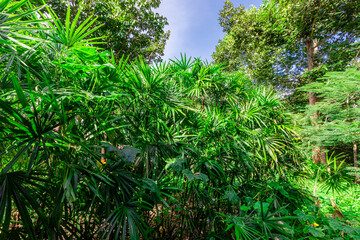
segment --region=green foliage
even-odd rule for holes
[[[300,236],[304,233],[308,235],[308,239],[358,239],[360,235],[360,228],[353,223],[348,223],[346,224],[340,220],[325,216],[321,214],[317,214],[316,211],[310,210],[304,212],[299,210],[295,211],[295,213],[298,217],[299,221],[303,226],[299,225],[296,231]]]
[[[324,178],[324,183],[322,187],[324,189],[326,189],[326,193],[330,191],[333,193],[334,199],[335,197],[335,192],[344,192],[347,188],[346,184],[350,184],[352,179],[348,173],[348,170],[345,169],[343,165],[345,161],[345,160],[341,161],[339,165],[337,162],[338,162],[338,157],[334,157],[331,162],[328,163],[330,169],[327,177]]]
[[[350,68],[343,72],[329,72],[323,77],[322,82],[317,82],[303,86],[298,90],[316,93],[320,100],[316,105],[307,107],[304,114],[299,114],[299,122],[302,126],[302,132],[305,144],[313,144],[316,142],[322,146],[327,146],[330,151],[342,152],[346,158],[353,160],[356,167],[357,145],[359,138],[359,119],[360,115],[359,102],[359,88],[360,78],[359,71],[354,68]],[[310,118],[309,116],[313,116],[317,114],[317,119]],[[353,168],[355,174],[358,170]]]
[[[301,169],[301,155],[297,148],[298,135],[287,122],[285,109],[275,90],[270,87],[256,85],[241,72],[223,73],[223,67],[183,56],[168,63],[147,64],[143,57],[131,63],[125,58],[117,59],[113,52],[100,50],[92,45],[98,38],[91,36],[94,21],[87,17],[84,21],[77,14],[73,20],[69,10],[65,18],[58,17],[50,8],[32,16],[39,20],[28,24],[30,28],[36,25],[40,30],[31,33],[41,40],[29,58],[19,54],[15,55],[26,64],[18,69],[1,65],[0,74],[7,86],[0,89],[0,227],[0,239],[186,239],[212,238],[223,239],[293,237],[316,235],[328,230],[316,229],[305,222],[300,224],[296,212],[309,202],[308,194],[296,187],[291,181]],[[40,16],[50,16],[48,23]],[[355,227],[348,230],[357,233]],[[30,11],[24,8],[16,11]],[[28,39],[19,39],[25,43]]]
[[[327,163],[326,165],[317,165],[316,176],[316,181],[321,181],[320,189],[327,193],[331,192],[334,199],[335,199],[335,193],[340,194],[338,193],[343,193],[347,191],[352,181],[352,178],[348,170],[345,165],[344,155],[339,155],[335,156],[334,151],[329,157],[327,153],[326,159]]]
[[[97,19],[97,18],[92,19],[91,20],[92,16],[86,19],[83,23],[79,24],[78,22],[82,9],[78,9],[77,13],[74,19],[70,25],[71,12],[70,9],[70,4],[67,9],[65,24],[65,28],[62,24],[60,20],[53,10],[48,8],[50,16],[53,20],[53,24],[50,20],[48,23],[53,31],[48,36],[54,43],[63,45],[63,46],[68,48],[75,47],[83,47],[89,44],[95,44],[97,43],[92,41],[100,39],[103,37],[91,38],[87,38],[102,26],[92,27]]]
[[[40,10],[40,8],[36,9],[29,9],[24,11],[22,10],[28,1],[15,2],[11,2],[11,0],[3,0],[0,4],[0,52],[1,56],[0,61],[0,66],[6,65],[4,69],[7,73],[12,68],[14,61],[20,67],[19,65],[24,65],[24,60],[36,51],[33,49],[37,46],[33,41],[41,42],[43,40],[35,36],[36,32],[45,29],[37,26],[37,24],[45,21],[34,17],[34,14]],[[5,87],[4,78],[0,79],[2,88]]]
[[[311,139],[315,139],[324,146],[332,146],[341,143],[351,143],[359,139],[359,124],[360,110],[358,106],[359,102],[359,91],[360,75],[358,70],[354,68],[350,68],[343,72],[331,72],[326,74],[323,79],[326,81],[309,84],[300,88],[303,91],[312,92],[316,93],[321,100],[314,106],[309,106],[305,112],[306,116],[314,115],[315,112],[319,112],[320,116],[317,120],[319,124],[315,125],[308,124],[305,129],[305,133],[308,137],[311,133]]]
[[[317,187],[317,191],[316,196],[318,199],[320,204],[319,204],[321,212],[328,217],[334,213],[334,208],[331,204],[330,199],[334,199],[339,208],[347,220],[354,223],[359,220],[358,215],[359,217],[360,208],[357,203],[359,199],[359,193],[360,189],[359,185],[352,184],[343,192],[335,193],[335,198],[331,192],[327,193],[321,188]],[[305,180],[302,186],[305,189],[312,192],[315,186],[315,180],[310,178],[309,180]],[[316,185],[317,186],[322,184],[322,180],[318,178],[318,182]]]
[[[334,199],[334,196],[328,194],[320,188],[317,194],[318,202],[316,205],[310,205],[306,206],[301,210],[297,210],[294,212],[298,217],[299,221],[304,225],[297,225],[295,228],[295,232],[300,233],[307,233],[315,239],[358,239],[360,234],[359,223],[359,209],[356,203],[358,198],[359,189],[359,185],[352,185],[347,191],[336,194],[338,196],[335,201],[338,207],[337,210],[341,209],[344,219],[341,220],[337,218],[336,209],[330,199]],[[315,184],[314,180],[306,180],[302,187],[306,187],[309,191],[313,191]]]
[[[258,8],[245,9],[242,5],[236,8],[230,1],[226,1],[223,9],[220,14],[220,23],[226,33],[224,39],[220,41],[213,56],[216,63],[225,64],[229,70],[246,69],[254,81],[272,83],[277,86],[294,88],[292,85],[316,80],[310,73],[305,77],[303,73],[326,64],[328,69],[334,71],[342,70],[355,58],[356,48],[352,45],[358,37],[360,5],[358,1],[341,1],[337,0],[327,1],[304,1],[300,0],[294,1],[284,1],[272,0],[266,1]]]
[[[134,61],[138,56],[142,56],[145,61],[150,62],[161,59],[163,55],[165,45],[170,33],[169,31],[165,32],[164,27],[168,24],[167,19],[154,11],[160,5],[161,1],[157,0],[137,1],[139,0],[115,1],[92,1],[78,0],[74,1],[60,0],[49,0],[44,1],[49,5],[62,21],[66,20],[68,6],[80,6],[79,10],[72,9],[71,18],[75,19],[78,13],[79,20],[83,22],[92,16],[96,16],[96,26],[92,26],[89,31],[84,32],[90,34],[97,39],[101,39],[102,44],[99,45],[100,48],[113,52],[116,59],[119,60],[123,55],[129,58],[130,61]],[[42,4],[42,1],[32,0],[32,2]]]

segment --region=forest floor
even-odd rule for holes
[[[322,213],[327,214],[331,214],[335,211],[331,203],[330,199],[334,200],[334,201],[346,218],[351,219],[356,219],[360,220],[360,185],[353,185],[348,187],[347,190],[340,193],[335,193],[335,200],[331,192],[325,193],[327,192],[321,189],[321,183],[318,183],[317,191],[316,195],[320,201],[320,206]],[[315,181],[313,180],[305,180],[303,187],[307,190],[313,193],[314,189]]]

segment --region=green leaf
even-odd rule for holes
[[[191,170],[185,169],[181,172],[187,177],[189,181],[197,180],[201,180],[205,182],[209,180],[207,176],[208,175],[206,175],[202,173],[195,173],[195,174],[190,171]]]
[[[312,226],[307,226],[304,228],[304,232],[307,233],[309,233],[313,235],[315,237],[325,237],[325,233],[324,233],[320,230],[316,228],[315,228]]]

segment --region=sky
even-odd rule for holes
[[[224,0],[162,0],[160,6],[156,11],[167,18],[169,24],[165,29],[171,31],[169,40],[167,42],[164,53],[163,60],[179,58],[181,53],[185,54],[189,57],[200,57],[204,60],[212,61],[211,55],[215,50],[218,41],[224,37],[224,34],[218,20],[220,10],[223,8]],[[259,7],[263,0],[232,0],[235,7],[239,6],[241,4],[248,8],[252,6]]]

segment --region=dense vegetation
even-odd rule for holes
[[[116,59],[120,59],[124,55],[133,61],[140,55],[148,62],[160,59],[163,54],[166,41],[169,37],[171,31],[165,31],[164,28],[167,24],[167,19],[153,10],[159,7],[161,1],[157,0],[148,0],[144,1],[134,0],[111,1],[107,0],[103,1],[71,0],[47,0],[46,2],[56,13],[59,18],[64,22],[66,18],[67,8],[69,4],[77,7],[72,9],[71,14],[71,20],[75,17],[77,11],[81,11],[79,18],[81,22],[85,21],[89,16],[96,15],[96,20],[95,25],[90,27],[90,30],[99,25],[103,25],[92,34],[93,37],[98,37],[104,41],[98,45],[98,47],[113,52]],[[43,1],[41,0],[31,0],[32,3],[42,6]]]
[[[290,95],[288,101],[293,109],[292,113],[301,113],[307,104],[304,90],[308,89],[308,103],[312,109],[312,115],[307,114],[305,130],[308,136],[317,136],[312,138],[313,161],[326,163],[325,147],[329,146],[329,142],[322,145],[323,141],[317,138],[327,138],[334,132],[324,135],[324,131],[318,134],[319,125],[322,125],[323,121],[336,123],[330,116],[335,110],[334,108],[323,112],[315,110],[319,106],[314,106],[325,98],[324,104],[329,104],[327,93],[331,92],[336,105],[342,109],[345,100],[337,98],[334,90],[312,89],[316,86],[308,86],[313,82],[324,82],[329,74],[324,77],[328,72],[337,71],[343,71],[350,67],[355,67],[358,62],[358,42],[360,35],[360,3],[356,0],[313,0],[309,1],[269,0],[259,7],[245,10],[242,6],[235,8],[231,1],[226,1],[223,9],[220,14],[220,23],[226,35],[219,43],[213,56],[216,63],[226,65],[228,70],[245,70],[254,82],[271,83],[286,94]],[[330,85],[341,83],[338,89],[348,88],[355,88],[354,90],[346,90],[343,97],[351,91],[356,92],[356,85],[351,83],[351,76],[338,73],[337,81],[333,76]],[[351,96],[353,103],[358,101],[358,94]],[[356,105],[348,104],[347,110]],[[331,143],[345,142],[342,140],[336,140]],[[325,84],[317,86],[321,88],[329,85]],[[342,111],[342,117],[347,118]],[[309,85],[303,89],[299,87]]]
[[[347,190],[358,199],[360,189],[355,185],[357,168],[348,169],[349,161],[345,152],[339,156],[338,144],[356,146],[359,135],[359,69],[350,67],[346,72],[328,73],[322,82],[301,87],[298,91],[314,92],[323,101],[303,111],[290,114],[289,109],[295,107],[281,98],[277,86],[262,85],[241,71],[227,72],[224,66],[182,56],[167,63],[148,63],[149,59],[117,56],[117,52],[101,49],[105,40],[99,33],[102,25],[96,25],[93,16],[71,15],[70,4],[62,17],[49,7],[35,7],[26,1],[2,0],[0,4],[0,171],[0,239],[304,239],[360,239],[359,207],[348,198],[338,201],[338,195]],[[324,164],[312,164],[308,143],[328,149]],[[354,146],[352,160],[357,163],[357,151]],[[342,92],[334,91],[341,85]]]
[[[236,8],[230,1],[226,1],[223,9],[220,14],[220,23],[226,35],[219,43],[213,56],[216,63],[226,64],[229,70],[243,69],[249,72],[253,79],[260,82],[272,83],[277,86],[292,87],[302,85],[315,80],[325,72],[343,70],[356,55],[357,51],[353,44],[359,37],[360,17],[360,3],[356,0],[297,0],[293,1],[287,0],[269,0],[258,8],[244,9],[243,5]],[[307,70],[313,74],[305,74]]]

